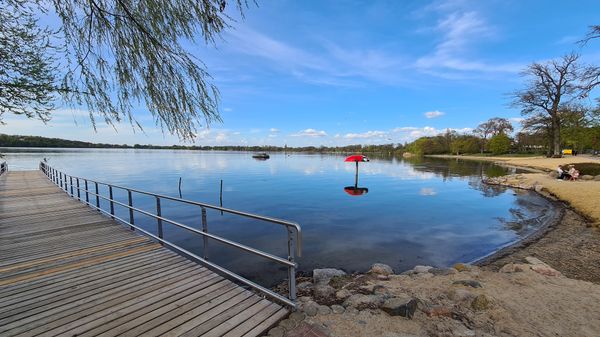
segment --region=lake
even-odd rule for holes
[[[519,171],[484,162],[426,158],[422,159],[372,158],[370,162],[360,164],[359,187],[368,188],[368,193],[354,196],[343,188],[354,185],[355,163],[344,163],[344,155],[322,154],[276,153],[264,161],[254,160],[251,153],[155,150],[77,149],[14,149],[0,149],[11,170],[36,169],[44,156],[57,169],[73,175],[173,196],[179,196],[178,184],[181,176],[183,198],[218,205],[220,200],[220,183],[223,179],[223,207],[299,222],[303,230],[303,256],[297,260],[301,271],[308,272],[317,267],[336,267],[350,272],[366,271],[373,262],[387,263],[399,272],[419,265],[449,266],[457,262],[468,262],[489,254],[528,235],[554,216],[554,205],[533,192],[483,185],[482,177],[515,173]],[[279,226],[208,210],[208,226],[210,232],[280,256],[286,256],[286,231]],[[208,259],[265,285],[270,285],[285,278],[285,268],[212,241],[208,247]],[[164,202],[163,215],[190,226],[201,228],[200,208]],[[202,250],[202,237],[165,224],[165,238],[199,254]],[[134,206],[154,211],[155,199],[135,196]],[[156,233],[156,220],[136,214],[136,223]],[[127,219],[127,210],[117,208],[117,213]],[[124,193],[116,197],[126,200]]]

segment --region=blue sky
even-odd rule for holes
[[[518,73],[529,63],[559,57],[573,50],[581,53],[583,62],[600,64],[600,39],[581,48],[575,43],[585,35],[589,25],[599,24],[600,3],[596,1],[429,1],[279,1],[259,1],[259,6],[250,6],[243,21],[231,8],[231,15],[238,19],[215,46],[195,45],[188,50],[205,62],[222,94],[222,124],[214,124],[208,129],[200,129],[195,143],[201,145],[277,145],[284,146],[402,143],[424,135],[434,135],[449,127],[466,133],[488,118],[499,116],[512,119],[518,128],[519,111],[509,107],[509,93],[525,85]],[[5,125],[0,126],[0,133],[40,135],[97,142],[159,144],[176,144],[180,141],[157,128],[151,116],[143,110],[135,111],[136,118],[144,127],[144,132],[135,131],[126,123],[116,129],[102,124],[95,133],[87,120],[86,110],[59,108],[48,125],[16,116],[5,116]]]

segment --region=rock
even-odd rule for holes
[[[313,282],[314,284],[318,284],[327,285],[333,276],[343,276],[347,274],[343,271],[338,269],[329,268],[325,268],[323,269],[314,269],[313,272]]]
[[[375,285],[373,288],[372,293],[376,295],[387,296],[389,296],[389,292],[387,288],[381,285]]]
[[[547,175],[552,178],[557,179],[559,176],[557,171],[552,171]]]
[[[286,331],[282,328],[278,326],[278,327],[273,328],[270,330],[269,331],[268,336],[271,337],[283,337],[285,332]]]
[[[460,288],[456,289],[451,289],[448,291],[448,295],[450,299],[455,300],[453,301],[461,302],[473,299],[475,296],[473,293],[466,289]]]
[[[579,179],[588,181],[593,180],[594,180],[595,177],[591,175],[581,175]]]
[[[427,308],[423,311],[430,317],[452,317],[452,311],[450,308],[443,306],[435,306]]]
[[[484,294],[480,294],[472,301],[471,306],[474,310],[479,311],[485,310],[489,307],[490,303],[488,299]]]
[[[302,296],[298,298],[298,301],[302,303],[304,303],[310,301],[311,301],[311,297],[307,296]]]
[[[332,304],[331,309],[334,314],[340,314],[344,313],[345,309],[343,306],[339,305],[333,305]]]
[[[349,307],[353,307],[361,310],[369,308],[370,309],[375,309],[379,307],[384,301],[383,297],[378,295],[372,295],[354,294],[344,301],[343,306],[347,308]]]
[[[414,272],[419,273],[425,273],[429,272],[430,269],[434,269],[433,268],[432,266],[426,266],[418,265],[413,268],[413,270]]]
[[[433,278],[434,276],[433,274],[426,272],[424,273],[422,273],[412,274],[415,275],[417,279],[418,278],[424,279]]]
[[[281,327],[286,331],[290,331],[297,327],[299,322],[289,319],[284,319],[279,323],[279,327]]]
[[[456,274],[457,272],[457,270],[453,268],[433,268],[428,271],[428,272],[434,275],[447,275]]]
[[[293,320],[297,322],[301,322],[302,321],[306,318],[306,314],[305,314],[301,312],[297,311],[290,314],[289,319]]]
[[[543,275],[557,277],[562,275],[560,272],[549,266],[544,264],[545,265],[536,264],[538,265],[533,265],[531,266],[531,270],[535,271],[535,272]]]
[[[596,175],[594,178],[594,181],[600,181],[600,175]]]
[[[534,185],[534,190],[539,193],[540,191],[541,193],[544,189],[544,186],[539,184],[535,184],[537,185]]]
[[[391,280],[389,279],[391,278],[387,275],[383,275],[379,274],[381,275],[377,275],[377,279],[383,281]]]
[[[319,305],[315,302],[314,301],[310,301],[305,304],[304,303],[303,310],[306,315],[311,317],[316,315],[318,312]]]
[[[385,300],[380,309],[392,316],[400,316],[408,318],[412,318],[417,307],[417,300],[408,296],[404,296],[402,297],[396,297]]]
[[[376,263],[371,266],[371,268],[368,273],[380,275],[389,275],[394,274],[394,272],[392,268],[388,265],[380,263]]]
[[[458,271],[458,272],[469,271],[472,269],[472,266],[467,264],[459,263],[456,264],[452,267]]]
[[[353,315],[357,315],[359,314],[359,310],[355,308],[351,307],[347,307],[346,309],[345,307],[345,312],[348,314]]]
[[[312,290],[313,286],[314,285],[310,282],[306,281],[298,284],[297,287],[298,291],[305,292],[309,292]]]
[[[318,314],[323,315],[327,315],[331,314],[332,310],[327,306],[323,305],[320,305],[318,308]]]
[[[511,273],[522,272],[531,268],[530,267],[529,265],[509,263],[509,264],[504,265],[499,271],[499,272],[504,273]]]
[[[480,282],[473,280],[458,280],[453,282],[453,285],[460,285],[467,286],[475,288],[482,288],[482,286]]]
[[[350,291],[345,289],[344,289],[337,291],[335,295],[336,298],[341,300],[345,300],[346,299],[352,295]]]
[[[313,294],[315,298],[320,299],[327,299],[332,298],[335,296],[336,290],[332,287],[328,285],[318,284],[314,286],[313,290]]]
[[[526,262],[533,265],[545,265],[547,264],[537,258],[529,256],[527,257],[525,257]]]

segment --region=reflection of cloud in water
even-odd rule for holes
[[[434,196],[438,193],[432,188],[421,188],[419,194],[423,196]]]
[[[417,171],[412,166],[404,164],[395,165],[391,165],[388,163],[379,163],[372,161],[359,166],[359,174],[362,174],[376,176],[382,175],[400,180],[413,180],[417,179],[422,180],[429,180],[435,178],[435,174],[430,172]],[[355,173],[355,165],[345,165],[344,170],[349,173]]]

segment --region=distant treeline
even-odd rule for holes
[[[36,136],[10,135],[0,134],[0,147],[36,147],[49,148],[53,147],[60,148],[122,148],[145,149],[195,150],[230,151],[269,152],[297,152],[320,153],[330,152],[349,153],[363,152],[368,153],[376,153],[395,154],[402,153],[403,146],[399,144],[369,145],[352,145],[339,147],[311,146],[304,147],[256,146],[189,146],[179,145],[163,146],[147,144],[136,144],[132,146],[125,144],[120,145],[114,144],[94,143]]]

